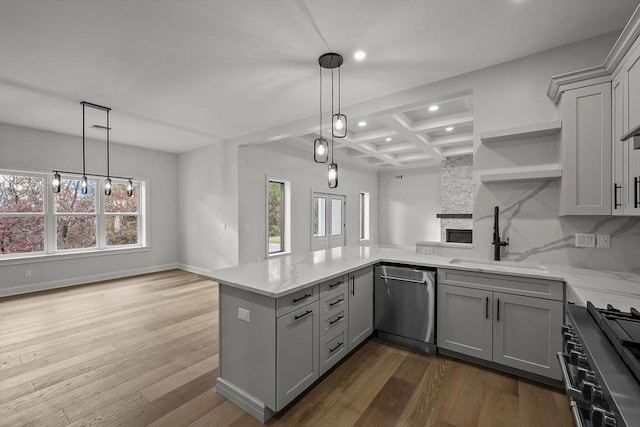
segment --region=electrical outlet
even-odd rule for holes
[[[250,322],[250,311],[239,307],[238,310],[238,318],[246,322]]]
[[[575,247],[595,248],[596,244],[596,235],[588,233],[575,233]]]
[[[608,234],[597,234],[596,237],[596,246],[599,248],[610,248],[610,235]]]
[[[32,270],[30,269],[25,269],[24,272],[24,277],[27,278],[32,277]]]
[[[433,255],[434,253],[434,248],[431,246],[419,246],[417,250],[417,253],[428,255]]]

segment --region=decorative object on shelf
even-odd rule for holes
[[[330,52],[324,54],[319,57],[318,62],[320,66],[320,137],[314,141],[314,160],[318,163],[326,163],[329,159],[329,151],[331,155],[331,162],[328,167],[328,182],[329,188],[336,188],[338,185],[338,166],[334,159],[334,138],[344,138],[347,134],[347,119],[346,115],[342,114],[340,108],[340,68],[343,62],[343,57],[339,54]],[[331,70],[331,112],[332,116],[331,125],[331,146],[328,142],[322,135],[322,68]],[[336,68],[338,72],[338,108],[336,113],[334,107],[335,90],[334,83],[334,71]]]
[[[93,127],[105,129],[107,133],[106,140],[106,149],[107,155],[106,159],[107,175],[99,174],[89,174],[89,176],[100,177],[105,177],[104,189],[105,195],[111,195],[112,187],[111,177],[119,179],[127,180],[126,192],[128,196],[133,196],[133,182],[132,178],[116,176],[110,176],[110,124],[109,115],[111,108],[91,103],[85,101],[81,101],[82,109],[82,161],[81,184],[81,192],[86,195],[88,191],[88,183],[86,169],[86,162],[85,111],[86,107],[92,108],[106,112],[106,127],[98,126]],[[67,174],[80,175],[78,172],[54,170],[52,182],[52,189],[54,193],[59,193],[61,189],[61,173]]]

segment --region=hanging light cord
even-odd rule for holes
[[[331,137],[331,163],[335,162],[334,161],[334,157],[333,155],[334,149],[333,124],[334,102],[334,71],[335,70],[331,69],[331,74],[332,80],[331,78],[332,85],[331,106],[332,121],[331,126],[332,126]]]
[[[111,177],[110,176],[110,142],[109,133],[110,129],[109,118],[109,110],[107,110],[107,130],[106,128],[107,134],[107,178]]]
[[[340,66],[336,67],[338,68],[338,115],[340,115],[341,111],[340,112],[341,99],[340,101],[341,93],[341,75],[340,71],[341,67]]]
[[[322,67],[319,67],[320,79],[320,98],[319,96],[320,102],[320,139],[322,139]]]

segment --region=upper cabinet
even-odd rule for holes
[[[561,215],[640,215],[640,147],[635,148],[633,138],[622,142],[623,136],[640,125],[640,10],[639,6],[602,65],[553,77],[547,93],[555,103],[560,103],[562,126],[561,148],[562,156]]]

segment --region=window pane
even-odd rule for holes
[[[283,202],[284,184],[279,182],[274,182],[270,181],[268,187],[268,231],[269,253],[284,252],[284,240],[283,236],[284,226],[284,215]]]
[[[96,216],[82,215],[84,216],[56,216],[56,232],[57,238],[56,242],[58,250],[71,249],[88,248],[96,246]]]
[[[43,212],[43,193],[44,179],[41,177],[36,177],[20,175],[6,175],[0,174],[0,212]]]
[[[126,191],[127,183],[112,183],[112,194],[109,196],[105,196],[105,212],[122,213],[133,213],[138,212],[138,204],[139,184],[134,182],[134,191],[132,196],[127,196]]]
[[[331,234],[335,236],[336,235],[342,235],[342,201],[339,199],[332,199],[331,202],[332,207],[331,224]]]
[[[323,197],[314,197],[313,206],[313,237],[326,237],[326,199]]]
[[[87,194],[82,194],[81,187],[81,181],[78,179],[61,179],[61,191],[55,194],[55,208],[56,212],[70,213],[75,212],[87,213],[96,211],[96,180],[88,180],[88,189]]]
[[[29,216],[27,217],[0,217],[0,254],[40,252],[44,251],[44,217],[40,216]]]
[[[107,245],[111,246],[118,245],[132,245],[138,243],[138,217],[129,215],[110,215],[106,217]]]

